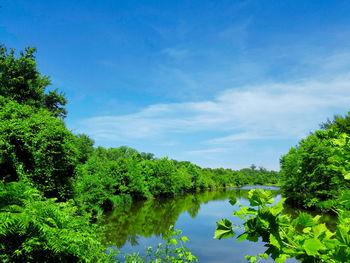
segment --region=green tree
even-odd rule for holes
[[[175,193],[175,189],[178,188],[173,184],[175,184],[174,180],[175,176],[175,167],[172,161],[165,157],[166,158],[157,159],[152,162],[151,169],[148,171],[153,171],[153,173],[149,173],[146,178],[145,178],[148,184],[149,190],[153,196],[167,195],[172,195]]]
[[[6,47],[0,44],[0,95],[11,100],[15,100],[21,104],[27,104],[36,107],[43,107],[47,109],[56,117],[63,118],[66,116],[67,112],[64,107],[67,102],[65,95],[57,90],[52,90],[45,94],[45,90],[51,83],[48,76],[41,76],[36,66],[35,55],[36,49],[32,47],[27,47],[24,52],[20,51],[20,56],[16,58],[14,49],[8,51]]]
[[[348,114],[344,116],[338,115],[334,115],[333,120],[328,119],[327,121],[320,124],[320,127],[321,129],[327,131],[325,130],[335,129],[343,133],[350,135],[350,112],[348,112]]]
[[[289,202],[306,207],[313,207],[319,202],[338,197],[341,190],[348,187],[349,183],[345,182],[341,173],[330,169],[330,159],[333,155],[332,134],[326,131],[316,131],[315,133],[302,140],[298,146],[291,148],[288,154],[284,155],[281,159],[281,178],[282,192]]]
[[[78,162],[81,163],[85,163],[92,154],[93,154],[94,150],[94,141],[84,134],[80,134],[75,136],[76,140],[75,141],[75,145],[78,151]]]
[[[74,175],[74,170],[76,163],[77,150],[74,144],[74,135],[67,129],[62,121],[54,117],[46,110],[41,108],[37,109],[27,105],[22,105],[13,101],[8,102],[2,97],[0,97],[0,171],[1,169],[0,179],[7,181],[18,181],[22,175],[26,175],[33,182],[35,187],[44,192],[47,197],[68,197],[71,188],[70,180]]]

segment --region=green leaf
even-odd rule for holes
[[[177,245],[177,241],[174,237],[172,240],[171,238],[171,241],[176,248]]]
[[[272,234],[271,233],[269,239],[270,237],[270,244],[278,248],[279,250],[281,247],[278,241],[274,235]]]
[[[222,239],[230,237],[234,237],[235,233],[232,228],[232,224],[229,220],[225,219],[222,219],[215,224],[217,224],[217,228],[215,231],[214,238],[217,239]]]
[[[350,180],[350,172],[346,172],[348,173],[344,174],[344,179],[349,180]]]
[[[264,259],[268,259],[268,255],[265,253],[263,254],[259,254],[260,258]]]
[[[257,256],[250,256],[246,255],[245,257],[247,261],[251,262],[252,263],[256,262],[258,260]]]
[[[323,246],[319,239],[313,238],[311,239],[306,240],[303,246],[307,254],[312,256],[318,254],[318,252]]]
[[[272,192],[269,190],[266,191],[262,189],[253,189],[248,193],[249,197],[249,201],[251,206],[257,206],[262,205],[268,203],[268,204],[272,204],[274,201]]]
[[[229,202],[232,206],[236,204],[237,202],[237,200],[235,196],[229,198]]]
[[[244,234],[239,235],[237,239],[238,242],[242,242],[243,241],[247,238],[248,234],[246,233],[242,233]]]
[[[282,212],[283,208],[283,204],[285,200],[285,198],[281,199],[283,200],[280,200],[278,204],[271,207],[270,212],[271,210],[272,215],[276,216],[280,214]]]
[[[282,263],[286,261],[287,257],[285,254],[280,255],[278,258],[275,259],[276,263]]]
[[[316,238],[320,236],[323,233],[328,230],[325,224],[319,224],[314,226],[313,225],[312,230],[314,234],[314,238],[315,236]]]
[[[182,238],[181,236],[181,240],[184,244],[185,243],[190,240],[189,239],[189,238],[185,236],[183,236]]]
[[[310,227],[307,227],[303,229],[303,233],[307,234],[310,233],[311,229]]]
[[[336,236],[339,241],[347,245],[348,246],[350,246],[350,227],[348,226],[342,225],[344,224],[339,224],[337,227]]]
[[[294,222],[297,224],[299,224],[303,226],[304,227],[311,227],[315,225],[315,223],[312,216],[306,213],[302,213],[304,212],[300,213],[298,217],[296,218]]]

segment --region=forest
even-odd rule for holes
[[[113,148],[94,147],[94,141],[84,134],[73,134],[66,126],[64,120],[67,115],[65,94],[57,89],[48,89],[51,84],[49,77],[40,74],[35,61],[36,48],[28,47],[17,55],[14,49],[7,49],[3,44],[0,48],[0,226],[0,261],[5,262],[116,262],[112,254],[106,253],[106,246],[102,244],[100,220],[105,212],[118,208],[119,205],[141,199],[151,199],[164,196],[172,196],[186,192],[191,192],[232,186],[278,184],[280,173],[253,166],[239,170],[202,168],[190,162],[171,160],[166,157],[158,158],[151,153],[139,152],[132,148],[124,146]],[[173,262],[184,260],[192,261],[196,258],[188,251],[175,245],[172,250],[166,249],[163,254],[152,253],[153,260]],[[136,256],[125,256],[126,261],[142,263],[144,259]],[[178,236],[180,242],[186,242],[186,237]],[[174,236],[179,234],[175,231],[171,231]],[[165,249],[170,243],[169,239]]]
[[[0,51],[0,256],[1,262],[117,262],[112,253],[106,253],[106,247],[101,237],[100,221],[104,213],[118,208],[121,204],[130,203],[134,200],[150,200],[165,196],[175,196],[182,193],[233,186],[256,185],[279,185],[285,198],[278,205],[270,206],[274,197],[269,191],[253,190],[249,192],[250,209],[241,205],[239,210],[234,211],[234,215],[244,219],[245,232],[238,237],[238,242],[247,239],[253,242],[262,237],[268,249],[260,255],[246,256],[250,262],[270,256],[277,262],[283,262],[288,258],[295,258],[307,262],[349,262],[350,248],[350,114],[344,117],[338,116],[320,125],[320,129],[311,133],[280,159],[281,172],[270,171],[254,166],[239,170],[202,168],[190,162],[155,157],[152,153],[141,152],[126,146],[111,148],[96,147],[93,140],[86,135],[72,133],[66,126],[64,120],[67,115],[65,107],[67,100],[64,93],[56,89],[49,89],[50,77],[41,75],[36,65],[35,56],[36,49],[28,47],[17,55],[15,50],[1,46]],[[124,256],[125,262],[189,262],[198,260],[183,244],[188,239],[170,228],[170,234],[162,249],[149,252],[149,259],[144,259],[137,254]],[[337,230],[329,230],[325,224],[319,222],[319,216],[314,217],[306,213],[300,213],[296,219],[282,213],[284,202],[292,205],[325,213],[335,213],[338,217]],[[231,222],[226,219],[218,222],[214,237],[219,239],[233,237],[235,233]],[[230,204],[235,205],[236,201],[233,197]]]

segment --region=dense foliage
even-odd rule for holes
[[[258,185],[264,185],[275,184],[279,182],[280,173],[275,171],[269,171],[264,168],[265,167],[259,167],[257,170],[255,165],[253,164],[249,168],[245,168],[241,169],[237,175],[233,179],[235,183],[234,184],[238,186],[249,185],[247,184]]]
[[[24,174],[30,178],[36,188],[44,192],[47,197],[63,197],[68,195],[71,189],[69,178],[73,177],[74,173],[74,168],[77,163],[77,150],[74,144],[74,137],[72,133],[66,129],[65,124],[51,115],[50,112],[42,108],[37,109],[28,105],[22,105],[14,101],[7,102],[3,97],[0,97],[0,171],[1,169],[0,179],[7,182],[19,180],[19,175]]]
[[[45,199],[40,192],[36,190],[27,183],[20,181],[21,182],[0,183],[0,258],[1,262],[107,262],[108,256],[104,254],[104,250],[98,240],[98,230],[96,226],[90,224],[88,217],[77,214],[77,208],[70,202],[58,202],[54,199]]]
[[[67,114],[66,110],[63,106],[67,103],[67,101],[63,93],[60,93],[56,90],[52,90],[45,94],[45,90],[50,83],[49,77],[41,75],[37,69],[35,59],[35,53],[36,49],[29,47],[25,49],[25,52],[20,51],[20,56],[16,58],[14,49],[8,51],[6,47],[0,44],[0,96],[2,96],[18,102],[22,104],[26,104],[38,108],[42,107],[47,109],[56,117],[64,118]]]
[[[271,191],[267,191],[254,189],[250,191],[249,199],[250,203],[250,208],[239,205],[240,209],[234,212],[234,216],[240,217],[243,221],[244,232],[237,237],[238,242],[242,241],[246,239],[253,242],[257,242],[260,238],[266,243],[267,250],[262,254],[255,256],[247,256],[247,259],[251,262],[270,256],[277,262],[284,262],[288,258],[295,258],[304,262],[349,262],[350,254],[350,193],[344,194],[340,201],[342,202],[335,209],[338,215],[338,221],[336,230],[329,229],[325,223],[320,222],[320,216],[313,217],[309,214],[305,213],[300,213],[296,218],[292,218],[290,215],[282,214],[284,200],[282,200],[276,205],[270,206],[274,200],[271,195]],[[235,234],[232,223],[226,219],[217,222],[217,228],[215,232],[215,238],[219,239],[233,237]],[[233,206],[237,200],[231,200]]]
[[[332,200],[336,200],[344,190],[350,188],[350,183],[344,179],[341,171],[333,169],[332,163],[335,153],[334,141],[342,135],[347,130],[345,125],[347,117],[337,117],[336,122],[327,126],[327,130],[320,130],[316,131],[301,141],[296,147],[292,147],[288,153],[281,158],[281,187],[284,195],[288,202],[306,207],[313,207],[322,202],[327,209],[327,201],[330,205]]]

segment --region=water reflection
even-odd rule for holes
[[[128,243],[132,246],[138,245],[140,237],[147,238],[151,238],[152,236],[161,237],[164,235],[171,225],[176,225],[180,215],[185,212],[191,218],[195,220],[203,204],[208,204],[208,202],[215,202],[216,205],[209,211],[202,211],[202,215],[207,214],[211,219],[208,231],[212,238],[213,233],[215,229],[215,222],[224,217],[231,218],[233,208],[229,206],[227,200],[231,197],[236,197],[244,205],[248,205],[248,192],[253,187],[245,187],[245,189],[225,189],[214,191],[207,191],[199,193],[182,195],[174,198],[165,198],[134,202],[132,205],[120,207],[107,215],[104,223],[105,229],[105,239],[106,244],[112,244],[118,248],[122,248]],[[185,235],[190,236],[193,229],[188,231],[184,231]],[[278,197],[280,191],[273,191],[274,196]],[[214,201],[225,201],[224,208],[220,203]],[[239,219],[233,223],[240,224]],[[185,230],[188,227],[184,226]]]

